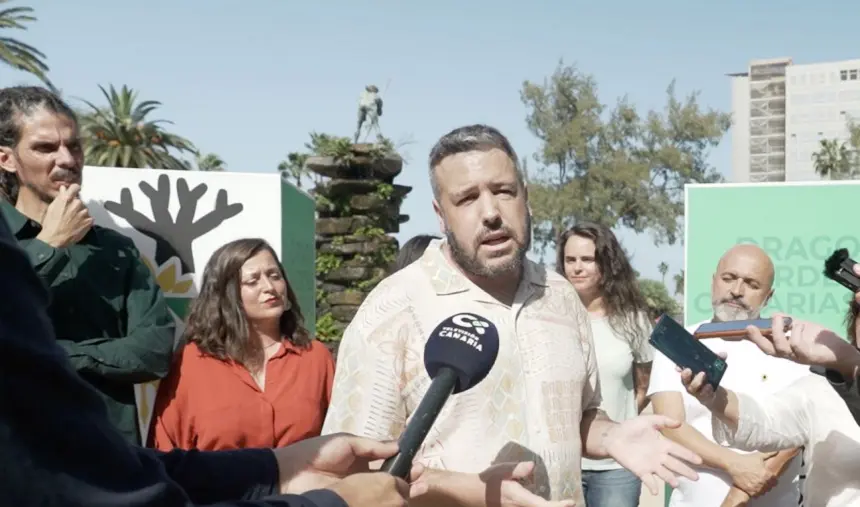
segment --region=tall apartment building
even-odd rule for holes
[[[790,58],[751,61],[747,72],[731,74],[733,127],[731,135],[732,151],[732,182],[792,181],[808,181],[821,179],[814,171],[812,156],[819,148],[821,139],[834,139],[844,141],[848,139],[848,121],[852,119],[860,123],[860,59],[835,62],[795,65]]]

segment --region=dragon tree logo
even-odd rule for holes
[[[191,246],[195,240],[207,234],[226,221],[236,216],[244,210],[241,203],[229,203],[227,190],[218,190],[214,208],[198,217],[198,204],[209,188],[204,182],[190,189],[186,178],[176,178],[176,192],[179,208],[174,218],[169,211],[171,192],[171,181],[167,175],[163,174],[158,177],[156,188],[144,181],[137,186],[148,199],[153,219],[148,218],[136,208],[130,188],[122,188],[119,201],[108,201],[103,204],[107,211],[125,220],[136,230],[154,240],[156,244],[154,260],[144,259],[154,274],[159,285],[165,293],[178,295],[187,293],[191,289],[193,282],[191,278],[196,269]]]

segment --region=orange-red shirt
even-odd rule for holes
[[[150,435],[150,446],[167,451],[175,448],[209,450],[281,447],[320,434],[331,396],[334,362],[328,349],[318,341],[313,341],[310,349],[299,349],[285,340],[280,349],[267,363],[264,391],[258,387],[248,370],[236,363],[222,361],[202,354],[196,344],[190,342],[183,350],[181,356],[166,379],[160,383]]]

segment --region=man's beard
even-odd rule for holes
[[[495,230],[486,230],[476,239],[473,251],[471,255],[462,243],[458,240],[447,226],[445,233],[452,258],[465,272],[477,277],[488,278],[518,272],[524,265],[526,256],[531,244],[531,217],[528,215],[526,225],[526,236],[524,244],[517,246],[513,256],[503,263],[493,266],[483,264],[478,258],[478,252],[482,239],[490,233],[501,231],[510,237],[512,241],[516,242],[515,237],[510,229],[503,225]]]
[[[24,181],[17,175],[15,175],[18,186],[16,198],[20,198],[21,188],[26,188],[28,192],[44,203],[49,204],[53,202],[55,198],[47,192],[28,181]],[[62,181],[72,181],[80,184],[82,180],[80,170],[71,170],[63,168],[55,168],[50,173],[49,178],[51,182]],[[15,156],[20,168],[23,164],[16,152]]]
[[[759,317],[760,313],[760,309],[752,309],[740,300],[722,300],[717,302],[713,302],[714,315],[718,321],[725,322],[730,322],[734,321],[755,319]],[[730,305],[731,301],[741,306],[739,307]]]
[[[42,202],[48,204],[53,203],[54,197],[45,192],[38,188],[34,185],[28,182],[22,185],[19,179],[19,187],[22,186],[25,188],[33,195]],[[17,194],[20,196],[20,187]]]

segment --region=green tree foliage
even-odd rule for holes
[[[684,296],[685,274],[685,270],[682,269],[680,272],[674,275],[674,295],[679,295]]]
[[[27,30],[26,24],[37,21],[37,17],[33,16],[34,10],[29,7],[10,7],[4,8],[0,7],[0,61],[16,69],[32,74],[53,90],[57,91],[47,76],[49,69],[45,62],[46,56],[36,48],[20,41],[9,35],[9,30]],[[10,0],[0,0],[0,5],[7,4]]]
[[[816,173],[826,180],[856,179],[860,172],[860,157],[857,156],[860,149],[860,126],[849,124],[850,141],[842,142],[836,139],[824,139],[820,141],[819,150],[812,155],[813,166]]]
[[[173,123],[166,120],[151,119],[149,115],[162,106],[160,102],[151,100],[137,101],[137,92],[125,85],[118,91],[112,85],[107,89],[99,86],[107,102],[106,106],[100,107],[88,101],[84,101],[90,109],[81,116],[81,128],[87,164],[99,166],[188,170],[190,164],[178,156],[184,152],[195,156],[199,152],[190,141],[165,130],[161,125]]]
[[[666,276],[668,272],[669,268],[668,264],[665,262],[661,262],[658,266],[658,270],[660,273],[662,278],[661,279],[662,282],[665,286],[666,280]]]
[[[681,307],[670,295],[665,285],[659,281],[647,279],[639,279],[638,281],[641,293],[645,299],[649,309],[651,318],[655,319],[664,313],[669,315],[677,320],[681,318]]]
[[[527,127],[542,143],[534,158],[539,168],[527,174],[535,229],[535,247],[542,252],[555,243],[558,233],[579,221],[592,220],[612,228],[623,227],[637,232],[650,231],[656,244],[674,244],[682,233],[683,193],[684,183],[719,182],[721,177],[706,161],[709,150],[718,144],[730,125],[730,114],[700,108],[696,92],[683,99],[676,98],[673,82],[667,89],[667,102],[663,111],[652,111],[642,114],[623,97],[610,109],[599,100],[596,79],[561,61],[553,74],[542,83],[523,82],[521,98],[527,109]]]
[[[278,171],[284,179],[292,180],[298,188],[302,188],[302,183],[304,178],[311,175],[305,166],[308,156],[310,155],[296,152],[292,152],[287,155],[287,159],[280,162],[278,166]]]
[[[322,181],[322,177],[307,169],[306,164],[307,160],[310,156],[331,157],[334,162],[345,165],[352,163],[356,155],[353,149],[354,145],[352,140],[348,137],[331,135],[323,133],[311,132],[309,142],[305,143],[305,153],[299,152],[288,153],[287,158],[279,163],[277,169],[284,179],[295,182],[296,186],[302,188],[304,179],[311,178],[314,184],[318,184]],[[398,153],[399,145],[408,143],[408,141],[396,145],[390,140],[380,135],[376,143],[373,143],[369,155],[373,157],[381,157]]]
[[[197,171],[217,172],[226,171],[226,163],[221,159],[219,155],[212,153],[208,153],[206,154],[197,154],[195,158],[195,163]]]

